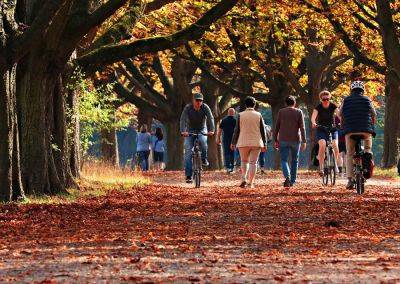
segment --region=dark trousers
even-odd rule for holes
[[[139,158],[140,164],[142,171],[148,171],[149,169],[149,159],[150,151],[138,151]]]
[[[228,170],[232,170],[234,169],[234,165],[235,151],[232,151],[230,148],[230,144],[223,144],[224,161],[225,167]]]

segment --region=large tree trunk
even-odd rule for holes
[[[166,170],[181,170],[183,167],[183,139],[180,135],[179,119],[174,121],[166,122],[165,123],[167,142],[167,163]]]
[[[16,105],[16,65],[9,68],[4,58],[0,58],[0,72],[1,76],[0,83],[0,134],[1,138],[0,143],[0,178],[1,182],[0,197],[0,201],[4,202],[8,202],[13,200],[17,200],[24,197],[24,193],[21,181],[21,176],[19,154],[19,141],[17,120]]]
[[[398,154],[398,135],[400,127],[400,83],[397,78],[394,74],[387,74],[387,88],[385,110],[384,137],[384,145],[382,161],[382,166],[385,168],[389,168],[393,167],[397,164]]]
[[[52,131],[55,124],[56,117],[58,114],[54,112],[54,107],[53,103],[59,99],[54,97],[61,95],[55,92],[55,87],[60,77],[60,72],[52,68],[53,64],[47,60],[45,56],[29,56],[23,60],[23,68],[19,69],[18,79],[17,98],[20,121],[21,153],[22,179],[26,192],[30,194],[53,194],[65,192],[65,179],[59,175],[61,169],[57,169],[56,163],[53,150],[61,147],[55,143]]]
[[[119,167],[119,157],[118,148],[117,133],[114,127],[111,129],[105,129],[101,131],[101,149],[102,157],[103,161],[115,167]]]

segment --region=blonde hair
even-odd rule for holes
[[[325,90],[323,92],[322,90],[319,94],[319,98],[322,99],[323,96],[327,96],[331,97],[331,93],[329,91]]]

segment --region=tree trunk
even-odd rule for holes
[[[398,154],[398,135],[400,127],[400,100],[397,98],[400,98],[400,83],[397,78],[394,74],[387,74],[387,88],[385,110],[384,137],[384,145],[382,161],[382,166],[385,168],[389,168],[393,167],[397,164]]]
[[[279,111],[279,110],[283,108],[284,107],[284,103],[282,98],[282,101],[272,102],[270,104],[272,112],[272,128],[274,131],[277,120]],[[280,168],[280,156],[279,151],[278,151],[274,149],[273,159],[274,159],[273,169],[275,170],[279,170]]]
[[[0,144],[0,179],[2,183],[0,191],[0,201],[7,202],[20,199],[24,197],[24,193],[21,181],[21,176],[19,160],[19,142],[16,106],[16,65],[9,68],[4,58],[0,58],[0,72],[1,76],[0,85],[0,135],[2,138]]]
[[[169,122],[165,122],[166,133],[167,141],[167,165],[166,170],[181,170],[183,167],[183,139],[180,135],[179,120],[174,120]]]
[[[118,148],[117,133],[114,127],[111,129],[105,129],[101,131],[101,149],[102,157],[103,161],[115,167],[119,167],[119,157]]]
[[[59,79],[60,73],[52,68],[53,64],[46,60],[45,56],[29,56],[23,60],[18,71],[17,102],[20,120],[21,156],[22,181],[27,194],[53,194],[65,192],[65,184],[63,178],[58,176],[61,169],[57,170],[53,152],[55,144],[53,138],[52,127],[55,123],[54,103],[55,97],[61,94],[55,94],[55,88],[56,84]]]
[[[67,118],[67,124],[69,131],[68,143],[69,149],[69,162],[71,173],[74,178],[80,178],[80,139],[79,116],[79,103],[78,94],[74,91],[69,91],[67,95],[67,101],[68,109],[70,114]]]

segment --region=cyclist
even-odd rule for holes
[[[353,135],[360,135],[364,137],[364,151],[372,154],[372,137],[375,136],[375,129],[374,125],[376,121],[376,112],[370,99],[364,95],[365,91],[365,85],[363,81],[353,81],[350,86],[351,92],[350,96],[345,98],[340,109],[340,115],[342,119],[343,130],[345,135],[346,148],[347,152],[347,169],[346,169],[348,180],[347,189],[353,189],[355,183],[353,170],[354,166],[353,161],[353,157],[355,153],[355,141],[350,137]]]
[[[329,132],[326,130],[332,128],[336,124],[334,119],[338,112],[338,108],[335,104],[331,102],[331,93],[325,90],[319,94],[320,102],[313,111],[311,119],[312,127],[316,130],[315,137],[319,147],[318,158],[320,170],[319,172],[321,176],[324,174],[324,164],[327,142],[326,142],[329,138]],[[334,152],[336,161],[339,161],[338,131],[334,131],[332,134],[332,145]],[[325,129],[317,126],[320,125],[327,128]]]
[[[184,144],[185,152],[184,156],[185,164],[185,174],[187,183],[192,183],[192,150],[194,146],[195,137],[190,135],[190,133],[203,133],[207,135],[200,135],[198,138],[200,143],[202,160],[203,166],[208,166],[209,164],[207,158],[207,136],[212,136],[215,130],[214,119],[210,108],[207,104],[203,103],[204,98],[201,93],[194,94],[192,103],[185,106],[180,118],[180,128],[181,134],[185,139]],[[210,129],[208,131],[207,125]]]

